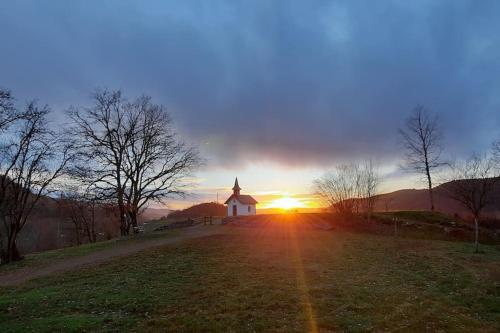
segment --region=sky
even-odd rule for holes
[[[165,105],[175,121],[178,133],[189,144],[198,147],[207,164],[196,173],[197,187],[185,201],[170,201],[169,206],[174,208],[193,203],[226,199],[237,175],[244,193],[254,194],[263,203],[284,195],[295,196],[305,201],[312,200],[312,181],[337,164],[371,158],[377,162],[383,178],[381,192],[407,187],[416,188],[425,185],[398,167],[403,154],[398,143],[397,130],[414,107],[421,104],[438,114],[444,134],[445,153],[451,158],[461,158],[488,149],[492,140],[500,136],[500,1],[471,1],[292,1],[123,1],[74,0],[28,1],[0,1],[0,87],[10,89],[20,102],[34,98],[51,106],[55,125],[64,123],[64,111],[71,105],[84,106],[90,103],[90,94],[97,88],[121,89],[130,98],[143,94],[151,95],[154,102]]]

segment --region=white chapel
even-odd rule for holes
[[[248,195],[244,195],[240,194],[241,189],[238,183],[238,179],[236,178],[234,186],[232,189],[234,193],[227,199],[225,203],[227,206],[227,216],[235,216],[256,215],[256,204],[258,203],[252,196]]]

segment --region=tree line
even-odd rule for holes
[[[118,217],[121,235],[138,232],[138,217],[148,205],[154,202],[161,203],[174,196],[184,196],[189,185],[189,177],[201,162],[198,151],[180,140],[173,127],[173,120],[164,106],[153,103],[149,96],[140,96],[132,100],[125,98],[121,91],[98,90],[93,93],[88,106],[73,106],[67,111],[64,128],[55,130],[49,121],[51,110],[46,104],[42,106],[36,101],[31,101],[19,108],[10,90],[0,90],[0,218],[2,224],[0,230],[0,256],[2,264],[22,259],[17,244],[17,238],[42,197],[59,197],[76,229],[83,232],[90,242],[96,241],[95,220],[95,207],[111,211]]]
[[[429,197],[429,211],[435,211],[434,188],[434,176],[437,171],[446,171],[444,188],[447,195],[458,203],[469,212],[474,223],[474,235],[475,251],[479,251],[479,223],[485,207],[493,203],[496,198],[492,195],[496,185],[500,180],[499,174],[500,168],[500,140],[493,142],[489,151],[481,153],[474,152],[468,159],[455,161],[447,161],[442,157],[443,145],[443,133],[438,115],[419,105],[412,110],[403,127],[398,130],[400,144],[403,151],[403,161],[401,168],[424,177],[427,186]],[[381,178],[371,160],[367,162],[336,165],[333,169],[314,181],[315,191],[326,203],[329,207],[339,214],[348,215],[362,211],[371,216],[377,196]]]

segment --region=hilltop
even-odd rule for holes
[[[429,210],[429,193],[428,189],[403,189],[392,192],[383,194],[376,196],[375,211],[398,211],[421,210]],[[450,183],[446,182],[434,188],[434,193],[435,207],[437,211],[449,214],[457,214],[464,217],[468,216],[468,211],[463,208],[460,204],[448,196],[446,188]],[[485,213],[491,215],[496,215],[500,214],[500,208],[494,204],[485,207]],[[492,194],[493,202],[499,202],[500,196],[500,182],[497,182],[496,186]],[[475,180],[461,180],[465,182],[471,182]]]
[[[207,216],[227,216],[227,209],[225,205],[213,202],[203,203],[194,205],[185,209],[171,212],[168,216],[168,218],[193,218]]]

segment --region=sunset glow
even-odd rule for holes
[[[268,208],[279,208],[287,210],[297,208],[306,208],[307,206],[306,204],[298,199],[291,197],[282,197],[280,198],[275,200],[269,203]]]

